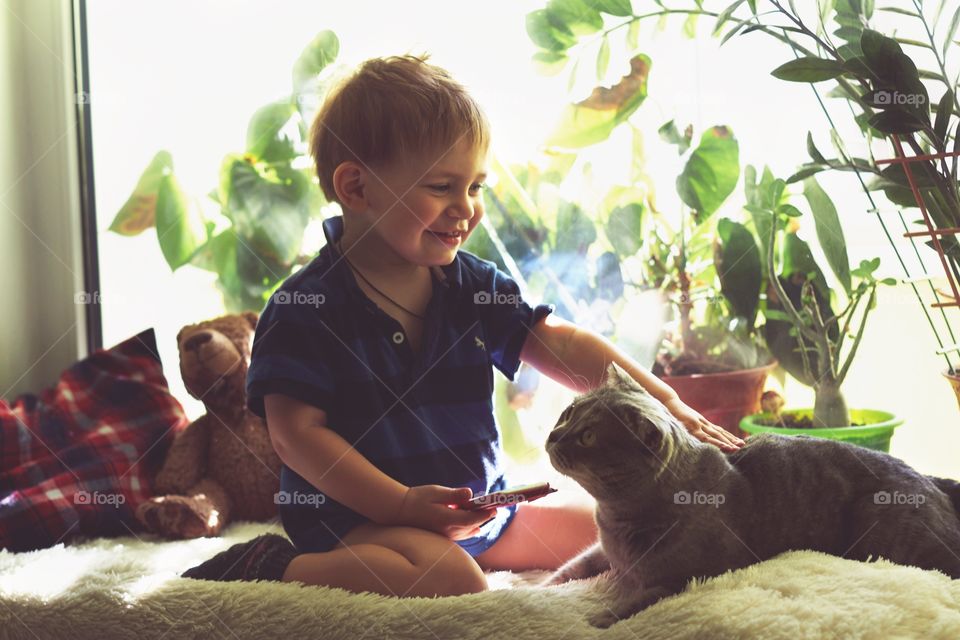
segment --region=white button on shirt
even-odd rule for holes
[[[403,333],[399,331],[394,333],[392,337],[395,344],[401,344],[404,340],[404,335]]]

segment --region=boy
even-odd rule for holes
[[[450,507],[473,495],[506,488],[492,403],[493,365],[512,380],[521,360],[578,392],[600,385],[609,362],[616,361],[668,407],[695,437],[731,451],[743,443],[686,406],[672,390],[600,336],[552,316],[553,305],[528,306],[514,281],[490,262],[458,250],[481,220],[490,126],[478,105],[445,71],[426,63],[426,57],[405,56],[370,60],[330,93],[311,129],[311,150],[326,199],[340,203],[344,215],[323,222],[327,244],[310,264],[286,280],[263,310],[257,328],[246,388],[250,410],[266,418],[273,444],[284,464],[278,501],[281,520],[290,540],[272,533],[235,546],[185,573],[185,577],[225,580],[283,580],[402,596],[454,595],[485,590],[484,569],[555,569],[598,539],[591,508],[532,503],[474,512]]]

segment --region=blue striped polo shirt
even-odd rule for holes
[[[265,394],[280,393],[325,410],[329,426],[383,472],[407,486],[438,484],[451,487],[469,486],[475,495],[506,488],[499,434],[493,411],[494,366],[512,381],[520,364],[519,355],[530,327],[555,310],[553,304],[532,307],[523,300],[516,282],[490,262],[461,249],[449,265],[431,268],[434,289],[427,309],[419,353],[412,350],[402,326],[365,295],[334,244],[343,234],[343,217],[335,216],[322,223],[327,243],[310,263],[284,281],[262,310],[256,329],[246,384],[248,408],[263,418]],[[278,509],[286,532],[300,552],[317,552],[332,549],[343,535],[368,519],[324,495],[289,467],[282,465]],[[491,546],[515,514],[516,506],[498,509],[497,516],[481,528],[480,536],[456,542],[474,556]]]

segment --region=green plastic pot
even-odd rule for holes
[[[890,442],[894,429],[902,424],[903,420],[888,412],[868,409],[852,409],[849,413],[853,422],[862,423],[862,426],[853,426],[822,428],[784,428],[760,424],[759,421],[772,421],[772,414],[768,413],[753,414],[743,418],[740,423],[740,429],[749,434],[769,432],[784,435],[806,435],[847,442],[867,448],[888,453]],[[813,409],[782,410],[781,414],[812,417]]]

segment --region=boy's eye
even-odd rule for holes
[[[429,185],[428,189],[429,188],[436,191],[446,193],[450,188],[450,184],[436,184],[434,185]],[[487,186],[481,183],[477,183],[470,186],[470,191],[474,194],[478,193],[478,192]]]

